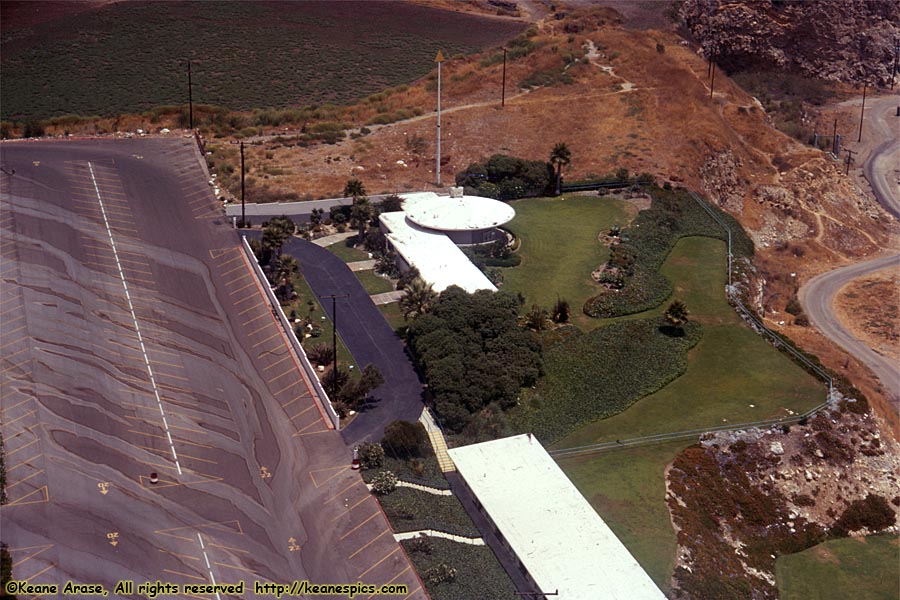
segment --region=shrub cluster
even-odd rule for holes
[[[620,232],[620,243],[613,247],[608,265],[615,268],[621,277],[620,289],[606,290],[586,301],[583,310],[589,316],[601,318],[627,315],[654,308],[672,294],[672,284],[658,270],[679,238],[689,236],[700,236],[726,240],[726,233],[690,196],[686,190],[669,190],[653,187],[650,191],[652,199],[651,207],[639,213],[631,225]],[[738,222],[729,215],[712,207],[730,228],[735,258],[750,257],[753,253],[753,244]]]
[[[519,303],[516,297],[504,292],[496,293],[484,290],[469,294],[453,285],[443,292],[435,302],[431,312],[416,318],[408,330],[409,347],[425,376],[439,416],[448,430],[459,433],[471,420],[473,415],[493,403],[507,409],[515,404],[521,386],[534,384],[541,372],[541,345],[536,335],[521,329],[517,324]]]
[[[555,177],[553,167],[549,162],[527,160],[500,154],[494,154],[486,162],[470,164],[465,171],[457,174],[455,183],[466,188],[474,195],[503,200],[555,194]]]
[[[430,553],[415,551],[417,540],[405,540],[400,543],[410,552],[410,557],[418,573],[426,573],[442,564],[457,569],[458,575],[454,580],[435,585],[426,579],[425,583],[429,596],[434,600],[464,600],[481,599],[502,600],[517,600],[522,597],[515,595],[515,587],[489,547],[464,544],[441,538],[431,538],[432,549]]]
[[[510,413],[511,422],[517,431],[533,431],[545,445],[556,441],[583,424],[621,412],[638,399],[661,388],[682,374],[687,366],[686,352],[700,340],[702,330],[699,324],[689,322],[684,325],[684,336],[666,336],[668,324],[663,318],[619,322],[582,334],[574,333],[545,352],[544,359],[546,374],[535,390],[526,393],[521,407]]]
[[[832,534],[838,537],[843,537],[852,532],[867,529],[871,532],[876,532],[891,526],[896,522],[897,518],[895,513],[885,498],[874,494],[868,494],[865,499],[853,501],[845,510],[839,519],[832,527]]]

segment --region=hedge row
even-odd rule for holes
[[[667,190],[656,187],[649,189],[652,199],[651,207],[639,213],[630,226],[622,231],[620,244],[614,248],[610,260],[626,273],[622,290],[604,290],[586,301],[583,310],[588,316],[602,318],[620,316],[641,312],[658,306],[672,294],[672,284],[658,271],[669,253],[681,237],[698,236],[727,240],[727,235],[720,225],[696,203],[685,189]],[[754,251],[753,243],[735,219],[717,208],[711,207],[731,229],[734,258],[751,257]]]
[[[533,391],[526,392],[520,406],[510,413],[511,422],[517,431],[532,431],[546,445],[555,442],[584,424],[622,412],[638,399],[660,389],[684,373],[687,367],[687,353],[702,337],[702,327],[690,321],[684,326],[683,335],[677,336],[663,317],[618,322],[583,334],[574,333],[544,353],[545,376]]]

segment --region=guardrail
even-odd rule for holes
[[[261,284],[274,314],[284,330],[291,345],[309,381],[313,388],[315,399],[336,430],[340,430],[340,419],[332,406],[328,396],[320,382],[302,346],[297,339],[292,327],[284,313],[280,303],[275,296],[247,241],[246,236],[241,236],[242,246],[254,272]]]
[[[628,187],[632,183],[628,181],[622,180],[621,181],[607,182],[574,182],[570,184],[562,184],[560,189],[562,193],[574,191],[585,191],[607,189],[618,189]]]

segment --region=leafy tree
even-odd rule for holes
[[[367,197],[363,196],[354,199],[351,211],[351,216],[350,221],[352,226],[358,230],[358,242],[363,244],[368,226],[374,215],[374,209]]]
[[[370,364],[363,369],[360,379],[356,380],[349,379],[341,386],[336,399],[341,402],[350,409],[357,410],[363,405],[368,395],[378,387],[384,383],[384,379],[379,370],[375,366]]]
[[[428,441],[428,436],[422,424],[400,420],[396,420],[386,425],[381,443],[387,452],[397,458],[407,458],[420,455],[421,449]]]
[[[293,235],[296,229],[295,225],[289,217],[283,215],[278,217],[274,217],[263,224],[262,247],[267,248],[275,253],[279,257],[281,256],[284,243]]]
[[[398,280],[396,288],[398,290],[402,290],[406,288],[413,280],[420,277],[420,273],[417,267],[412,266],[401,274]]]
[[[680,328],[688,321],[689,313],[685,304],[679,300],[674,300],[666,310],[664,315],[666,319],[673,327]]]
[[[379,443],[367,442],[363,442],[358,448],[358,452],[361,468],[365,470],[377,468],[383,465],[385,454],[383,447]]]
[[[381,202],[376,205],[377,210],[379,214],[383,212],[397,212],[402,210],[402,198],[395,194],[391,194],[383,199]]]
[[[568,166],[571,162],[571,153],[566,144],[564,143],[557,143],[551,152],[550,157],[550,163],[555,166],[556,172],[556,196],[560,195],[561,191],[562,169],[564,166]]]
[[[322,208],[315,208],[311,211],[310,218],[310,223],[315,227],[321,225],[323,219],[324,211]]]
[[[25,123],[23,133],[23,138],[42,137],[45,135],[45,131],[43,125],[40,121],[31,120]]]
[[[354,204],[357,199],[366,197],[367,193],[363,184],[358,178],[352,178],[346,182],[343,192],[344,197],[349,197],[354,199]]]
[[[432,284],[426,282],[418,276],[410,282],[405,288],[405,293],[398,303],[405,320],[413,319],[428,312],[438,295],[433,289]]]
[[[367,232],[363,244],[365,248],[376,256],[383,256],[388,250],[388,243],[385,235],[379,227],[374,227]]]
[[[445,427],[457,433],[464,429],[474,414],[495,402],[501,409],[516,405],[520,387],[534,383],[540,374],[542,365],[540,340],[534,333],[521,329],[518,324],[519,303],[517,297],[506,292],[492,292],[484,290],[469,294],[457,286],[451,286],[436,299],[430,312],[415,319],[409,327],[408,340],[410,350],[426,378],[437,411]]]
[[[311,362],[325,366],[332,362],[334,354],[332,345],[325,343],[319,343],[306,350],[307,356]]]

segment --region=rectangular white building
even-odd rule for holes
[[[536,439],[530,435],[521,435],[448,450],[460,475],[477,500],[480,509],[493,523],[499,539],[518,559],[520,569],[528,581],[544,594],[558,591],[559,596],[548,596],[549,600],[666,600],[664,595]]]

